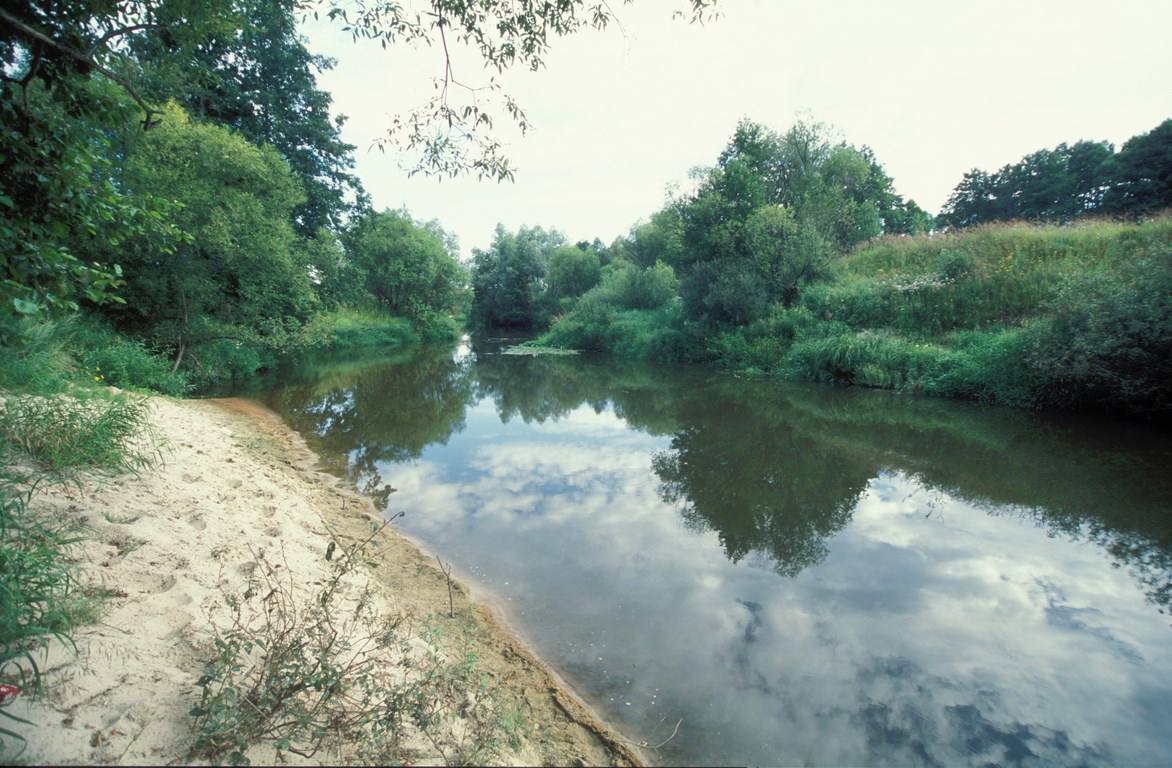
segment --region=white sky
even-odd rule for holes
[[[304,25],[311,49],[339,60],[319,84],[333,94],[336,111],[350,118],[342,135],[357,147],[357,171],[378,208],[407,206],[417,218],[435,218],[458,235],[464,254],[489,244],[495,224],[556,226],[572,241],[601,237],[606,243],[662,206],[667,185],[684,181],[691,166],[711,165],[743,116],[782,131],[803,114],[830,124],[850,143],[871,145],[901,193],[935,213],[968,168],[995,169],[1034,150],[1084,138],[1120,143],[1172,116],[1172,1],[992,1],[961,3],[944,0],[720,0],[721,19],[700,27],[671,19],[672,10],[686,7],[686,0],[638,0],[633,7],[614,2],[623,26],[554,41],[545,71],[512,73],[504,81],[535,127],[524,138],[503,131],[517,175],[515,183],[407,177],[398,157],[369,149],[390,124],[391,116],[426,101],[442,62],[438,50],[387,49],[368,41],[357,43],[325,20]],[[488,79],[468,56],[456,62],[461,79],[482,83]]]

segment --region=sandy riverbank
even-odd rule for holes
[[[101,622],[77,633],[78,653],[55,646],[44,664],[48,694],[42,701],[19,701],[9,710],[39,724],[23,731],[30,741],[25,760],[49,763],[187,763],[194,738],[190,709],[200,700],[196,682],[213,652],[216,630],[229,627],[228,596],[244,594],[258,573],[258,560],[276,564],[302,599],[331,576],[325,554],[332,540],[339,549],[370,536],[379,519],[367,502],[316,468],[316,456],[273,414],[244,400],[177,401],[154,399],[152,420],[169,445],[164,465],[139,477],[120,478],[98,487],[53,489],[34,503],[82,520],[92,529],[92,538],[78,549],[84,581],[109,596]],[[608,765],[638,763],[638,753],[602,724],[484,608],[469,602],[467,589],[454,585],[455,618],[448,618],[448,584],[433,559],[388,528],[372,541],[378,555],[347,578],[342,591],[352,603],[367,589],[380,616],[398,618],[402,667],[393,674],[407,682],[424,667],[419,658],[462,660],[475,653],[477,689],[445,704],[443,733],[450,740],[437,746],[427,734],[407,727],[402,742],[402,756],[412,762],[440,764],[486,733],[494,743],[476,755],[498,764]],[[310,762],[356,762],[356,745],[344,743],[325,746]],[[259,744],[247,753],[254,762],[308,762],[299,756]],[[500,720],[486,732],[484,721]]]

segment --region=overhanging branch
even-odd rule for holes
[[[143,129],[148,131],[153,125],[152,118],[155,111],[138,93],[128,80],[101,64],[94,58],[97,48],[113,37],[148,28],[154,28],[159,25],[150,24],[137,25],[111,32],[95,43],[88,55],[54,40],[46,34],[30,26],[0,7],[0,20],[23,37],[54,49],[104,76],[121,87],[144,112]]]

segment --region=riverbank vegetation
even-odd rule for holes
[[[485,324],[543,329],[538,345],[605,351],[642,359],[711,362],[745,374],[886,388],[1024,407],[1088,408],[1165,417],[1172,406],[1172,217],[1158,212],[1172,204],[1172,189],[1166,184],[1172,120],[1130,141],[1115,155],[1109,145],[1085,143],[1035,153],[993,175],[998,189],[976,197],[1012,200],[994,213],[971,214],[972,172],[958,185],[944,214],[937,220],[895,192],[893,183],[871,151],[836,140],[824,125],[800,122],[782,135],[745,120],[713,167],[696,172],[693,190],[672,196],[662,210],[607,247],[596,241],[568,247],[557,234],[523,227],[516,235],[500,230],[490,250],[475,252],[473,318]],[[1096,158],[1092,174],[1083,167],[1088,152]]]
[[[5,76],[0,101],[6,129],[0,137],[0,232],[6,244],[0,266],[0,343],[6,355],[25,355],[23,347],[56,339],[77,368],[92,370],[106,362],[107,380],[174,394],[247,376],[284,354],[335,346],[403,344],[422,338],[455,338],[466,277],[456,257],[458,245],[435,223],[416,222],[407,212],[375,212],[352,169],[354,148],[340,139],[341,122],[329,116],[330,96],[316,86],[315,74],[332,64],[310,53],[297,33],[292,3],[207,4],[179,36],[129,34],[109,51],[100,72],[56,51],[15,20],[5,26]],[[94,30],[106,21],[80,9],[48,19],[29,19],[61,33],[94,37],[94,49],[106,43]],[[69,334],[41,327],[80,316]],[[143,9],[144,14],[166,16],[166,9]],[[171,372],[160,373],[165,358]]]

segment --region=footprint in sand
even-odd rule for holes
[[[177,582],[176,577],[170,573],[164,575],[152,576],[147,579],[142,592],[149,594],[160,594],[168,591],[174,587]]]

